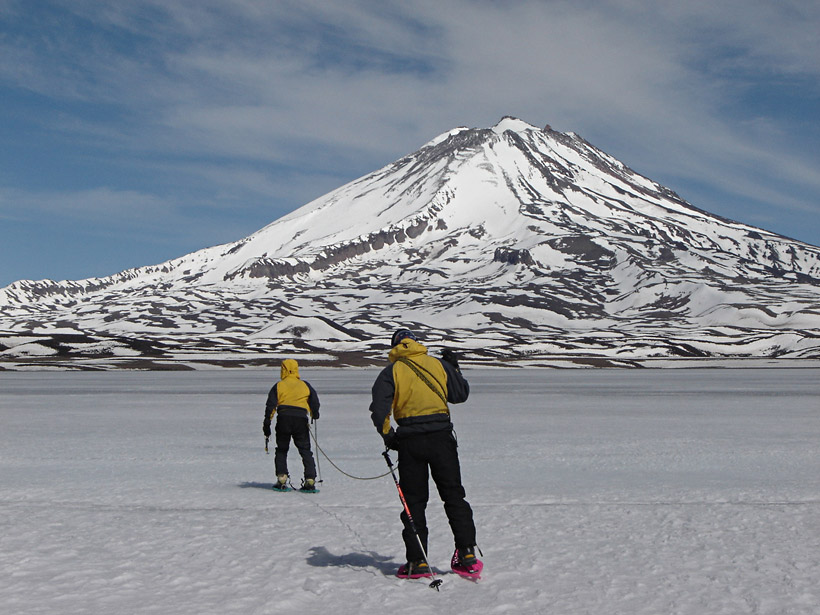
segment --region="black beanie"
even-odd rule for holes
[[[403,328],[397,330],[393,335],[391,339],[391,347],[395,347],[397,345],[403,340],[408,338],[418,342],[416,335],[411,331],[407,329]]]

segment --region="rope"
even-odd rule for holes
[[[410,360],[402,357],[396,360],[408,366],[447,406],[446,396],[440,391],[444,388],[430,371]],[[365,481],[379,479],[385,477],[391,473],[390,471],[384,473],[377,476],[367,477],[358,477],[348,473],[341,469],[324,451],[320,446],[317,438],[313,430],[308,430],[318,450],[334,468],[344,475],[352,479]],[[429,380],[421,370],[428,373],[438,386],[438,388]],[[447,411],[449,415],[449,407]]]
[[[359,532],[357,531],[341,517],[319,503],[317,498],[310,494],[301,492],[301,489],[297,489],[289,479],[288,483],[292,490],[297,493],[302,497],[307,499],[312,504],[326,514],[335,519],[338,523],[344,527],[355,537],[358,542],[364,549],[366,551],[373,553],[373,551],[368,548]]]
[[[389,471],[377,476],[367,477],[359,477],[348,473],[341,469],[324,451],[320,446],[316,437],[313,432],[309,430],[317,449],[327,460],[334,468],[344,475],[352,479],[365,481],[370,480],[374,480],[382,478],[391,473]]]

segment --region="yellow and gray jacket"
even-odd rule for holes
[[[465,402],[469,395],[469,386],[458,368],[447,362],[428,355],[427,350],[422,344],[408,338],[396,345],[389,353],[390,365],[379,374],[372,388],[371,418],[381,436],[387,436],[391,430],[391,414],[398,425],[396,433],[400,437],[452,428],[448,404]]]
[[[265,419],[269,425],[276,411],[281,415],[286,415],[318,419],[320,403],[317,393],[309,383],[299,378],[298,363],[292,359],[287,359],[282,362],[281,368],[280,381],[272,387],[268,395],[265,412]]]

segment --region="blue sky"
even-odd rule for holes
[[[652,1],[648,0],[467,0],[339,1],[297,0],[0,0],[0,287],[19,279],[81,279],[157,263],[209,246],[237,240],[332,189],[410,153],[435,136],[457,126],[490,127],[504,115],[578,134],[639,172],[667,186],[699,208],[820,246],[820,3],[797,0]]]

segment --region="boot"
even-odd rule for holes
[[[456,564],[468,570],[470,570],[475,565],[478,560],[475,553],[475,546],[457,549],[456,556]]]
[[[457,548],[454,553],[451,560],[451,569],[459,575],[475,580],[480,579],[481,572],[483,568],[483,563],[476,556],[476,546]]]
[[[400,578],[408,578],[412,579],[432,577],[432,574],[428,564],[423,560],[417,560],[413,562],[408,562],[400,567],[396,576]]]
[[[300,489],[300,491],[307,492],[315,492],[316,490],[315,483],[315,479],[311,478],[305,478],[302,482]]]

